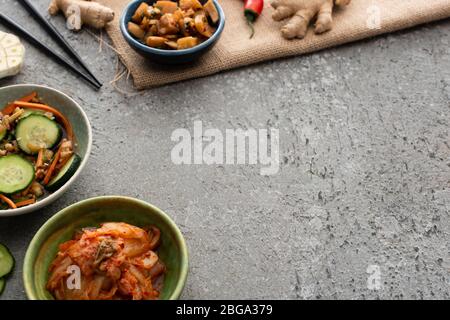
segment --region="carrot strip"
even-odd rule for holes
[[[14,104],[16,106],[27,108],[42,110],[46,112],[50,112],[51,113],[61,121],[64,126],[66,130],[67,134],[69,140],[73,141],[73,131],[72,127],[70,123],[64,115],[54,108],[47,105],[37,103],[33,103],[20,101],[15,101]]]
[[[40,149],[38,155],[35,166],[36,170],[40,167],[42,166],[43,162],[43,157],[44,149]]]
[[[65,160],[58,164],[56,168],[59,170],[63,168],[72,157],[73,156],[67,156]]]
[[[9,115],[13,113],[16,107],[16,104],[14,103],[9,103],[2,111],[3,115]],[[32,92],[32,93],[26,96],[19,99],[18,101],[25,102],[29,102],[36,98],[37,97],[37,93],[36,92]]]
[[[15,203],[10,199],[2,194],[0,194],[0,199],[4,201],[4,202],[8,204],[8,206],[12,209],[16,209],[17,207]]]
[[[40,149],[38,155],[35,165],[35,178],[38,178],[39,169],[42,167],[43,163],[44,149]],[[30,187],[28,189],[32,186],[30,184]]]
[[[50,166],[42,183],[43,185],[47,185],[48,184],[59,161],[61,153],[62,148],[60,146]]]
[[[36,201],[36,199],[34,198],[30,198],[32,199],[25,200],[15,203],[16,207],[18,208],[30,205],[35,203]]]

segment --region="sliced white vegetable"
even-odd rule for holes
[[[18,74],[21,70],[23,65],[25,53],[25,48],[21,43],[19,38],[12,34],[7,33],[0,31],[0,78],[11,76]]]

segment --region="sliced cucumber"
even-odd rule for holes
[[[13,194],[21,191],[27,188],[33,181],[35,177],[35,170],[33,164],[27,160],[18,155],[7,155],[9,156],[0,157],[0,193],[9,194]]]
[[[13,257],[7,247],[1,244],[0,245],[0,278],[1,278],[7,275],[13,270],[15,263],[15,261]]]
[[[31,115],[39,115],[44,116],[44,111],[31,109],[26,109],[19,118],[19,119],[23,119]]]
[[[20,149],[26,153],[33,155],[38,153],[40,149],[52,149],[60,140],[62,135],[62,131],[58,123],[42,115],[32,114],[19,121],[16,127],[15,134]]]
[[[77,170],[81,163],[81,159],[78,155],[74,154],[68,161],[56,176],[48,183],[46,187],[45,187],[48,191],[53,192],[57,190],[63,186],[73,175]]]
[[[4,278],[0,278],[0,295],[2,294],[6,285],[6,282]]]

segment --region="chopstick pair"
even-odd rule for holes
[[[98,81],[79,56],[56,29],[53,25],[48,22],[36,9],[28,0],[19,0],[24,7],[38,20],[40,24],[44,26],[48,33],[54,36],[61,47],[75,59],[79,62],[82,67],[86,70],[87,74],[79,70],[76,66],[69,62],[68,62],[66,58],[58,54],[22,27],[16,22],[0,12],[0,21],[8,27],[14,30],[36,47],[53,58],[55,61],[64,66],[82,78],[98,90],[101,88],[102,84]]]
[[[30,0],[18,0],[36,19],[47,32],[55,37],[56,42],[74,59],[78,62],[94,81],[96,81],[100,87],[102,84],[95,76],[74,49],[70,45],[56,28],[28,1]]]

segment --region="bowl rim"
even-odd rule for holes
[[[126,27],[126,23],[130,21],[125,21],[129,10],[137,3],[146,2],[150,0],[134,0],[129,3],[124,9],[120,19],[120,28],[123,35],[127,42],[131,42],[133,46],[137,47],[141,50],[159,55],[174,57],[182,56],[188,54],[195,53],[201,51],[209,46],[215,42],[224,30],[226,18],[223,10],[217,0],[213,0],[215,5],[218,10],[220,20],[219,21],[219,25],[217,29],[213,35],[208,39],[200,44],[192,48],[185,49],[179,50],[169,50],[153,48],[143,44],[130,35]]]
[[[27,214],[43,208],[49,205],[55,201],[67,191],[77,179],[86,166],[92,150],[93,138],[92,127],[87,115],[81,105],[68,95],[57,89],[48,86],[35,84],[17,84],[8,86],[0,87],[0,91],[7,90],[13,88],[23,88],[30,87],[30,90],[37,89],[42,89],[52,91],[57,94],[72,102],[81,115],[81,117],[86,124],[87,129],[87,136],[88,140],[86,148],[86,155],[84,156],[80,165],[72,177],[59,189],[43,199],[38,201],[34,204],[21,208],[4,210],[0,210],[0,218],[16,216]]]
[[[36,258],[36,254],[41,246],[37,243],[39,239],[43,237],[44,233],[52,224],[57,222],[61,218],[69,213],[74,208],[81,205],[91,205],[103,200],[116,200],[137,203],[151,210],[155,214],[159,215],[170,227],[173,231],[177,242],[179,242],[180,246],[181,262],[180,261],[181,268],[180,275],[175,288],[167,300],[175,300],[179,298],[185,286],[188,274],[189,266],[189,257],[188,248],[185,239],[178,226],[169,215],[157,207],[145,201],[127,196],[118,196],[111,195],[107,196],[94,197],[77,202],[70,205],[61,210],[45,222],[34,235],[26,251],[22,268],[23,276],[22,275],[25,291],[29,300],[39,300],[35,292],[31,275],[34,271],[32,257]]]

